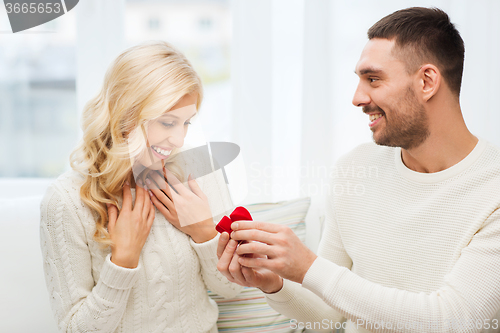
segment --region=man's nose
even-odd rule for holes
[[[355,106],[359,107],[364,106],[370,104],[371,99],[370,99],[369,95],[365,92],[361,86],[361,83],[359,83],[353,97],[352,104]]]

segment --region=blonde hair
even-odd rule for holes
[[[106,203],[114,204],[119,207],[117,198],[121,196],[123,185],[132,171],[131,158],[137,157],[146,147],[146,142],[143,134],[148,122],[160,116],[173,107],[184,95],[198,93],[196,109],[199,109],[203,95],[201,80],[185,56],[166,42],[160,41],[151,41],[131,47],[118,56],[107,70],[102,87],[99,93],[85,104],[81,120],[83,138],[70,156],[70,166],[86,177],[79,194],[83,202],[90,207],[96,218],[96,230],[93,237],[104,248],[113,245],[107,230],[108,217]],[[184,180],[183,172],[175,166],[175,158],[168,158],[168,167],[179,179]],[[175,149],[170,155],[175,156]]]

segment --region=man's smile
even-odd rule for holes
[[[369,121],[370,119],[369,126],[372,127],[374,126],[385,116],[381,113],[371,113],[373,114],[369,114]]]
[[[364,107],[363,110],[363,112],[369,116],[369,124],[370,128],[374,126],[381,121],[381,119],[385,116],[385,112],[384,112],[379,108],[377,107],[372,109],[375,109],[375,111],[369,111],[369,109],[368,107]]]

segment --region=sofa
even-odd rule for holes
[[[2,253],[6,254],[3,259],[0,289],[2,311],[0,311],[0,332],[17,333],[35,332],[54,333],[58,332],[50,306],[48,293],[46,289],[42,265],[42,259],[39,242],[39,205],[47,187],[53,180],[49,179],[5,179],[0,179],[0,245]],[[219,328],[220,332],[255,332],[259,331],[274,332],[307,332],[300,330],[283,330],[283,318],[269,308],[263,309],[263,297],[258,291],[247,288],[241,293],[242,297],[230,304],[209,291],[209,295],[218,303],[221,321]],[[284,221],[294,228],[298,227],[299,236],[311,250],[317,252],[324,216],[321,196],[312,198],[302,198],[276,203],[261,203],[247,206],[256,219]],[[259,322],[260,330],[249,328],[239,328],[239,318],[243,316],[232,312],[231,305],[241,301],[246,302],[251,298],[250,307],[260,307],[260,312],[252,310],[246,313],[247,319],[256,313],[267,313],[264,317],[269,319],[269,327],[263,327],[267,322]],[[284,216],[291,211],[295,222]],[[272,326],[281,320],[281,328]]]

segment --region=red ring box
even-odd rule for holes
[[[224,216],[221,220],[216,226],[216,230],[220,233],[224,232],[224,231],[229,233],[230,235],[232,231],[231,226],[232,222],[243,220],[248,220],[252,221],[253,220],[250,214],[246,208],[240,206],[235,208],[233,212],[230,215],[230,217]]]

